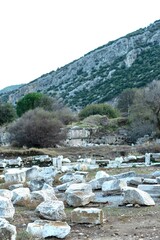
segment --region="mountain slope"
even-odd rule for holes
[[[16,101],[27,93],[37,91],[45,93],[52,96],[56,96],[63,99],[64,102],[73,108],[80,108],[85,106],[85,105],[97,102],[104,102],[110,100],[115,97],[126,88],[139,87],[145,86],[148,83],[156,79],[160,81],[160,19],[146,28],[138,30],[98,48],[90,52],[79,59],[74,61],[55,71],[46,74],[14,91],[5,98],[8,98],[10,102],[15,103]]]
[[[14,91],[23,86],[25,84],[20,84],[16,85],[12,85],[4,88],[0,90],[0,94],[4,94],[5,93]]]

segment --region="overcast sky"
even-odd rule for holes
[[[160,18],[160,0],[0,0],[0,89],[14,84],[27,83],[37,78],[46,73],[56,69],[82,56],[88,52],[98,47],[138,29],[147,26]]]

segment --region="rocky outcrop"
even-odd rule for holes
[[[118,75],[117,70],[123,70],[125,67],[127,75],[127,69],[130,69],[137,59],[145,51],[152,48],[155,45],[160,46],[160,33],[159,29],[160,21],[156,21],[156,22],[145,28],[136,31],[107,44],[96,49],[90,52],[79,59],[74,61],[55,71],[45,74],[31,82],[10,93],[8,97],[10,102],[15,103],[23,96],[31,92],[42,92],[51,95],[55,95],[59,98],[61,98],[69,105],[76,109],[93,102],[102,102],[110,99],[114,97],[124,89],[128,87],[128,80],[126,74],[126,81]],[[122,80],[122,85],[121,89],[117,89],[117,79],[114,78],[115,74],[119,80],[119,85]],[[140,76],[135,76],[136,86],[137,87],[140,80]],[[154,80],[151,72],[149,70],[150,77],[150,81]],[[135,83],[134,80],[130,87],[135,87]]]

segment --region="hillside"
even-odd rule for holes
[[[21,97],[30,92],[42,92],[63,99],[63,101],[74,109],[81,108],[88,104],[108,101],[114,98],[126,88],[138,87],[142,87],[156,79],[156,80],[160,80],[160,62],[159,58],[160,54],[160,19],[147,27],[136,31],[100,47],[88,53],[79,59],[72,62],[52,72],[45,74],[31,82],[9,93],[0,94],[0,97],[6,101],[7,99],[14,104]]]
[[[2,94],[14,91],[23,86],[25,84],[19,84],[17,85],[12,85],[4,88],[0,90],[0,94]]]

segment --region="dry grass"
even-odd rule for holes
[[[9,157],[26,156],[43,155],[56,156],[57,156],[57,154],[55,150],[56,149],[50,148],[45,148],[41,149],[37,148],[28,148],[30,149],[24,148],[18,148],[4,147],[0,147],[0,157],[4,157],[2,158]]]

